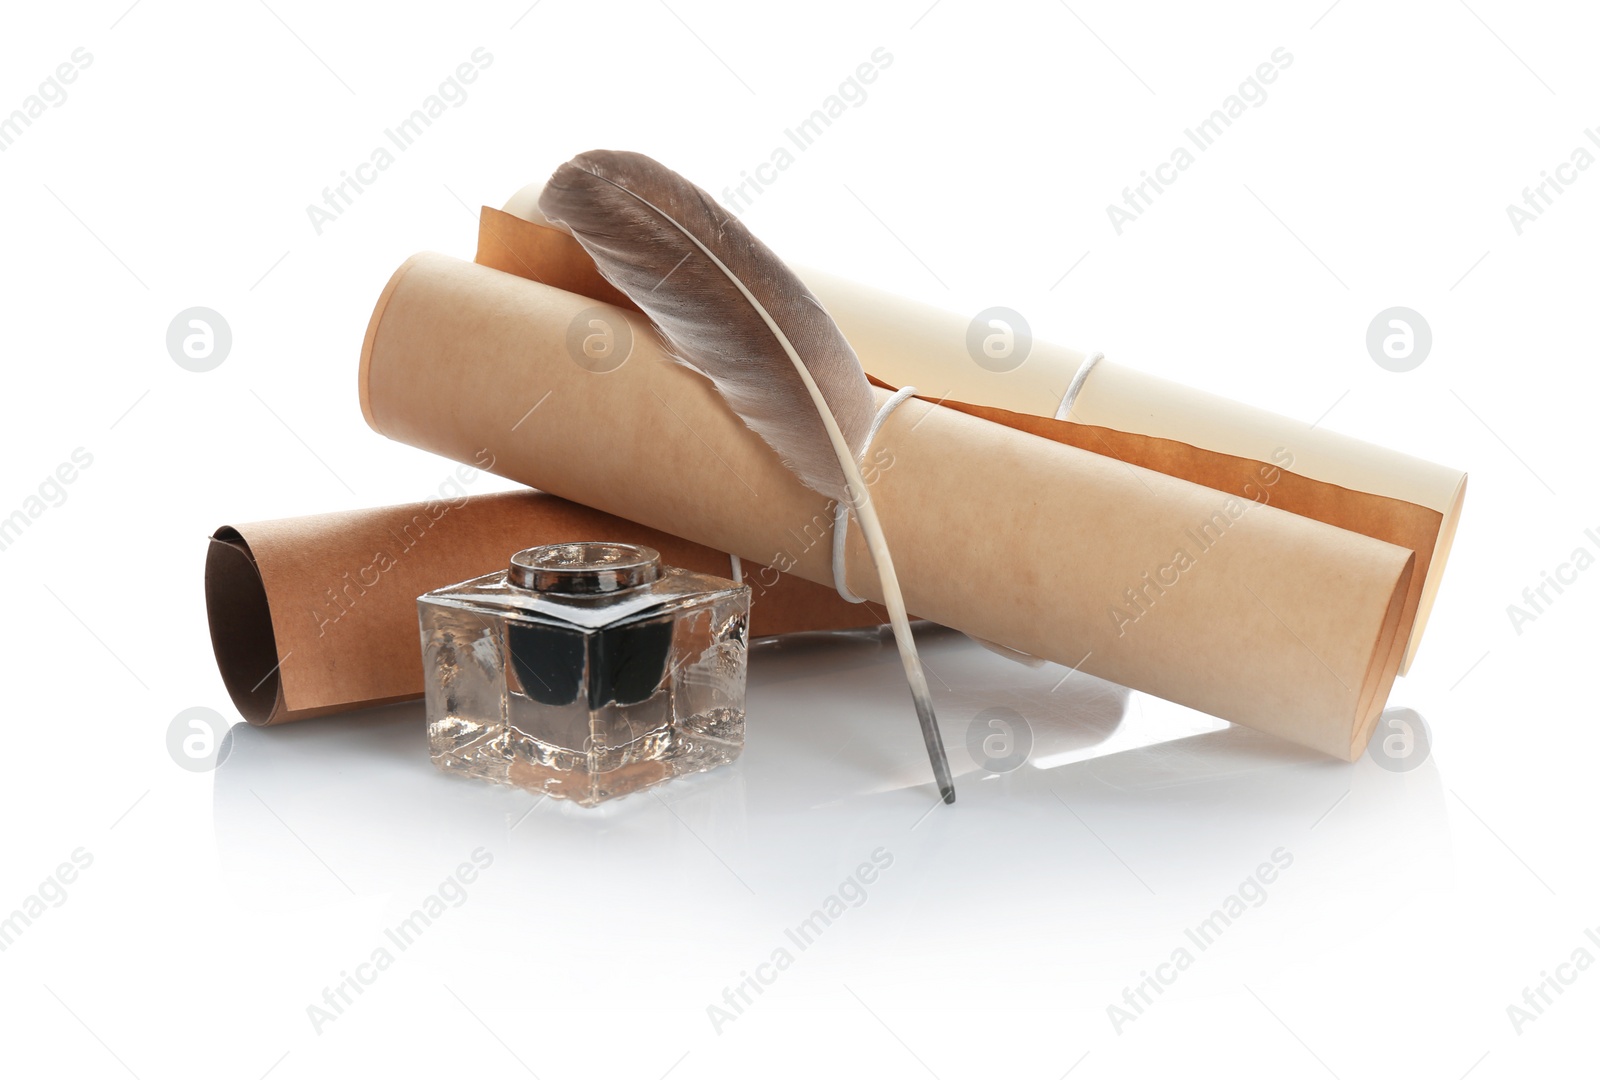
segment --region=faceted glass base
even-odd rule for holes
[[[618,621],[603,623],[599,604],[590,604],[572,621],[516,601],[530,594],[507,586],[498,574],[420,598],[431,756],[441,770],[521,787],[588,806],[733,761],[743,749],[749,589],[718,579],[667,568],[659,581],[632,592],[642,593]]]
[[[675,777],[708,770],[734,761],[742,750],[744,713],[723,709],[724,716],[703,717],[704,722],[654,734],[624,747],[579,752],[545,742],[512,725],[483,725],[481,738],[462,744],[455,725],[447,721],[429,727],[434,764],[445,771],[511,785],[590,806],[662,783]],[[708,734],[694,735],[691,727],[703,727]]]

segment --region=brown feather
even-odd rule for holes
[[[791,270],[738,220],[698,187],[643,154],[592,150],[559,167],[538,202],[546,217],[572,231],[607,279],[639,304],[660,331],[673,357],[707,376],[745,422],[773,447],[806,485],[833,499],[850,502],[846,477],[807,387],[765,320],[703,246],[752,293],[802,359],[823,396],[854,459],[864,452],[875,405],[858,357],[825,309]]]
[[[878,575],[938,786],[945,802],[954,802],[954,790],[926,682],[885,538],[857,463],[867,447],[875,401],[857,356],[823,306],[777,256],[705,192],[652,159],[636,153],[591,150],[558,168],[538,200],[545,217],[569,230],[594,259],[600,272],[648,315],[679,362],[707,376],[736,413],[775,450],[805,485],[852,508]]]

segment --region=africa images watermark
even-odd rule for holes
[[[1287,448],[1277,447],[1271,455],[1274,465],[1259,464],[1250,479],[1242,486],[1242,496],[1230,497],[1204,521],[1186,530],[1184,536],[1186,543],[1178,547],[1167,562],[1141,575],[1140,583],[1124,588],[1120,601],[1107,606],[1107,614],[1118,637],[1126,636],[1128,629],[1153,610],[1166,592],[1179,584],[1184,574],[1198,565],[1198,560],[1225,538],[1232,525],[1244,517],[1252,506],[1270,504],[1270,490],[1281,478],[1282,470],[1292,468],[1294,456]]]
[[[373,949],[366,960],[356,965],[354,971],[340,971],[340,980],[324,988],[321,1000],[306,1005],[306,1014],[316,1034],[321,1035],[328,1025],[345,1015],[348,1008],[377,981],[379,975],[391,967],[398,956],[408,950],[450,910],[462,907],[470,897],[468,889],[494,861],[494,854],[481,846],[470,852],[470,860],[459,863],[433,892],[429,893],[405,919],[383,931],[383,942]]]
[[[477,80],[481,72],[493,64],[494,56],[481,46],[471,53],[468,61],[462,61],[414,111],[393,126],[384,130],[385,141],[372,149],[367,160],[342,173],[339,183],[323,188],[321,205],[307,204],[306,214],[316,234],[320,236],[325,227],[338,219],[354,204],[355,199],[397,162],[397,154],[409,150],[428,129],[450,109],[462,107],[469,98],[467,86]]]
[[[1294,862],[1294,854],[1281,846],[1272,851],[1268,861],[1264,861],[1203,920],[1184,930],[1184,943],[1175,948],[1166,961],[1155,965],[1155,971],[1141,970],[1139,981],[1125,988],[1121,999],[1106,1005],[1107,1016],[1118,1035],[1143,1015],[1166,990],[1176,983],[1179,976],[1193,965],[1198,955],[1209,949],[1241,918],[1251,909],[1263,906],[1270,897],[1268,889]]]
[[[1540,972],[1541,978],[1537,983],[1524,988],[1520,1001],[1506,1005],[1506,1013],[1515,1033],[1520,1036],[1529,1024],[1543,1017],[1547,1009],[1575,983],[1579,977],[1596,964],[1595,950],[1600,950],[1600,927],[1586,927],[1584,931],[1584,942],[1576,946],[1565,961],[1555,965],[1555,971],[1544,970]]]
[[[52,908],[61,908],[69,898],[68,887],[76,882],[81,872],[93,865],[94,856],[83,847],[78,847],[70,854],[69,861],[63,861],[43,880],[35,891],[27,896],[7,915],[0,919],[0,952],[4,952],[14,944],[30,926]]]
[[[777,981],[779,975],[793,966],[798,953],[803,953],[816,943],[824,931],[841,919],[847,911],[863,906],[868,898],[868,890],[894,862],[894,854],[881,846],[872,851],[868,861],[864,861],[802,921],[784,931],[784,941],[772,950],[768,958],[756,965],[753,973],[747,970],[740,972],[740,980],[724,989],[721,1001],[707,1004],[706,1014],[715,1032],[720,1035]]]
[[[1112,228],[1117,236],[1154,204],[1155,197],[1161,194],[1198,160],[1196,154],[1210,150],[1226,131],[1252,108],[1260,108],[1269,98],[1266,87],[1277,80],[1281,72],[1292,65],[1294,57],[1281,45],[1271,53],[1268,61],[1261,62],[1251,75],[1210,114],[1183,133],[1186,141],[1174,147],[1167,160],[1142,173],[1140,183],[1123,188],[1123,205],[1107,204],[1106,211]]]
[[[884,46],[873,50],[868,61],[864,61],[809,115],[783,132],[785,141],[771,149],[767,160],[742,173],[739,183],[724,188],[721,203],[736,215],[744,213],[752,206],[756,197],[776,182],[780,175],[796,163],[798,154],[810,149],[820,136],[851,109],[861,107],[868,99],[867,85],[876,81],[881,72],[892,65],[894,57]]]
[[[793,546],[776,552],[769,565],[760,567],[746,583],[750,585],[758,598],[780,581],[782,574],[792,571],[799,563],[801,556],[818,545],[831,543],[837,502],[829,501],[826,510],[817,513],[798,529],[792,528],[786,529],[786,537],[794,542]],[[875,447],[859,465],[863,480],[870,488],[895,464],[894,454],[887,446]]]
[[[1506,212],[1510,223],[1516,235],[1520,236],[1529,224],[1535,221],[1554,205],[1556,197],[1564,193],[1567,187],[1575,183],[1582,172],[1586,172],[1596,161],[1595,152],[1580,143],[1571,152],[1568,160],[1557,165],[1551,170],[1542,170],[1539,184],[1523,188],[1521,207],[1515,203],[1507,203]],[[1595,148],[1600,149],[1600,126],[1586,129],[1582,134]]]
[[[395,545],[375,551],[370,561],[353,571],[344,571],[339,584],[324,590],[324,604],[319,608],[310,608],[309,613],[317,627],[319,637],[326,635],[368,592],[381,584],[386,573],[398,565],[401,559],[434,531],[452,509],[465,506],[469,498],[465,485],[473,483],[483,471],[491,469],[495,462],[494,454],[485,447],[473,455],[476,466],[460,465],[437,487],[438,498],[429,501],[397,530],[391,526],[387,531]]]
[[[36,492],[25,497],[19,508],[0,520],[0,551],[9,550],[27,529],[49,509],[61,507],[70,496],[66,488],[78,479],[82,470],[89,468],[94,462],[93,455],[83,447],[78,447],[37,485]]]
[[[94,57],[84,47],[78,47],[39,84],[35,92],[24,98],[20,106],[7,115],[0,116],[0,152],[7,151],[35,121],[43,117],[49,108],[58,108],[65,104],[69,96],[66,87],[77,81],[81,72],[93,65]]]
[[[1576,585],[1579,575],[1597,562],[1596,554],[1586,544],[1579,544],[1571,553],[1568,559],[1558,564],[1554,571],[1542,570],[1539,584],[1525,587],[1521,595],[1522,604],[1508,604],[1506,611],[1512,627],[1519,637],[1523,634],[1525,624],[1535,622],[1564,593],[1565,587]],[[1600,531],[1590,527],[1583,533],[1586,540],[1594,545],[1594,550],[1600,551]]]

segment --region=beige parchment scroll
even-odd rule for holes
[[[867,454],[870,478],[910,609],[937,622],[1352,760],[1363,750],[1386,699],[1404,647],[1403,617],[1416,555],[1405,547],[1281,509],[1271,501],[1217,489],[955,409],[912,400],[890,417]],[[529,279],[551,272],[526,266],[526,278],[440,255],[422,254],[402,265],[384,289],[369,326],[359,369],[362,409],[371,427],[390,438],[464,462],[489,449],[497,473],[769,568],[749,580],[758,598],[790,574],[815,582],[830,582],[831,506],[799,483],[700,377],[663,357],[648,322],[632,311],[608,311],[632,330],[632,352],[622,367],[600,374],[580,365],[567,348],[568,330],[597,300]],[[848,586],[859,595],[882,599],[859,536],[851,534]],[[1276,490],[1286,475],[1268,462],[1250,462],[1258,489]]]
[[[1408,643],[1401,670],[1410,669],[1443,573],[1464,500],[1466,473],[1308,424],[1102,360],[1089,375],[1073,405],[1071,419],[1086,428],[1098,429],[1134,460],[1204,483],[1204,467],[1192,473],[1145,441],[1177,444],[1235,459],[1274,461],[1290,455],[1295,476],[1310,483],[1282,496],[1286,509],[1414,549],[1419,559],[1407,602]],[[966,347],[967,319],[816,271],[801,271],[806,281],[835,317],[873,375],[890,385],[915,385],[924,398],[953,401],[1029,417],[1053,418],[1084,354],[1036,340],[1021,367],[1006,373],[990,372],[973,361]],[[1049,425],[1023,425],[1037,431]]]
[[[1439,585],[1464,500],[1466,476],[1463,472],[1194,389],[1103,360],[1091,372],[1073,406],[1070,425],[1037,423],[1055,417],[1065,392],[1087,354],[1037,339],[1020,366],[1005,372],[990,371],[972,360],[967,340],[968,318],[802,266],[796,271],[831,312],[871,375],[888,387],[915,385],[921,398],[962,407],[989,418],[1214,487],[1236,491],[1234,462],[1272,462],[1290,471],[1291,482],[1273,493],[1276,506],[1409,548],[1419,556],[1402,615],[1408,641],[1399,671],[1409,671]],[[517,191],[501,211],[483,209],[477,262],[624,306],[633,306],[600,278],[586,254],[568,235],[547,225],[536,207],[541,184]]]
[[[526,547],[591,538],[636,543],[655,548],[667,564],[723,576],[731,574],[729,555],[544,493],[531,491],[456,498],[223,527],[213,535],[204,572],[208,617],[217,666],[239,713],[252,724],[269,725],[421,697],[423,679],[415,598],[422,593],[505,568],[511,554]],[[751,610],[751,633],[757,635],[878,625],[871,610],[842,601],[834,590],[786,575]],[[758,573],[763,568],[746,564],[745,572]]]

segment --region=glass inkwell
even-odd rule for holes
[[[427,593],[418,599],[430,754],[440,769],[524,788],[589,806],[732,761],[742,751],[750,589],[730,580],[660,564],[659,553],[647,547],[605,542],[578,542],[530,548],[512,555],[508,569]]]

